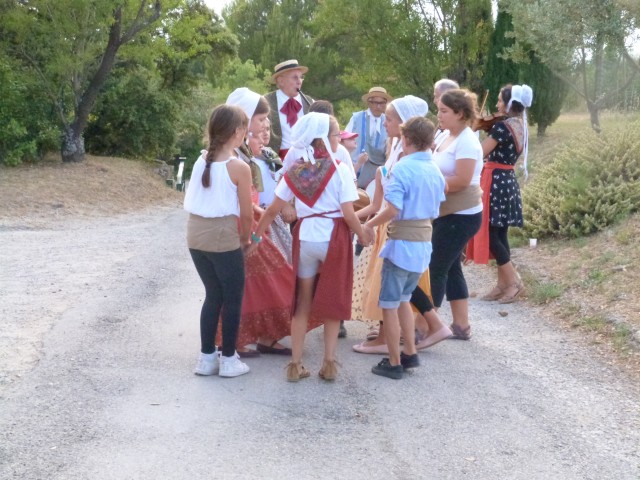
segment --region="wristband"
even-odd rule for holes
[[[257,236],[254,231],[253,233],[252,231],[251,236],[251,240],[256,243],[260,243],[262,240],[262,236]]]

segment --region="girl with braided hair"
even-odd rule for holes
[[[240,318],[245,279],[243,252],[251,243],[252,202],[251,197],[251,171],[247,164],[236,157],[235,150],[243,143],[247,131],[248,117],[240,107],[221,104],[213,110],[208,126],[209,146],[195,162],[184,202],[184,208],[190,213],[187,225],[187,244],[196,269],[204,285],[206,294],[200,317],[201,352],[195,370],[198,375],[219,375],[225,377],[235,377],[249,372],[249,367],[240,360],[235,348]],[[217,350],[215,338],[220,317],[222,321],[222,351]]]

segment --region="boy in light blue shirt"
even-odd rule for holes
[[[384,190],[384,197],[387,203],[386,208],[363,226],[373,232],[373,227],[392,221],[388,228],[388,239],[380,253],[383,263],[379,305],[382,310],[389,356],[371,369],[374,374],[396,379],[402,378],[404,369],[419,366],[419,361],[415,345],[414,318],[409,301],[421,275],[429,266],[432,249],[431,240],[431,220],[438,216],[440,202],[445,201],[445,180],[439,169],[432,160],[430,149],[433,142],[435,125],[424,117],[413,117],[401,126],[404,157],[389,171],[390,178]],[[404,352],[400,351],[400,332],[404,337]]]

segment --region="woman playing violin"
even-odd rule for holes
[[[511,261],[508,239],[508,227],[523,227],[522,202],[521,195],[514,168],[523,151],[526,155],[528,136],[526,117],[526,108],[530,106],[533,94],[531,88],[526,85],[506,85],[500,91],[496,107],[498,111],[488,131],[488,136],[482,143],[483,153],[487,160],[484,165],[481,177],[481,185],[483,192],[483,216],[480,230],[469,243],[466,258],[480,264],[486,264],[490,258],[495,258],[498,266],[498,283],[492,290],[482,297],[483,300],[492,301],[497,300],[501,303],[512,303],[524,292],[524,286]]]

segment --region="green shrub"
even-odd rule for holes
[[[636,122],[615,133],[596,135],[590,132],[578,136],[570,141],[552,160],[537,171],[535,180],[523,190],[523,212],[525,220],[524,234],[531,238],[542,238],[551,236],[578,237],[599,231],[637,211],[640,205],[640,136],[636,135],[640,127],[640,122]]]

